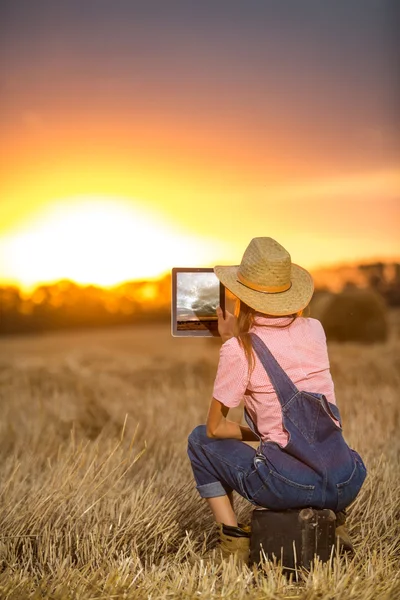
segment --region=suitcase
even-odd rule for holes
[[[251,525],[250,554],[250,564],[261,562],[261,548],[269,560],[278,559],[286,573],[294,570],[299,567],[303,567],[309,570],[316,554],[322,562],[329,561],[335,550],[335,528],[336,516],[333,511],[326,509],[319,510],[312,508],[306,508],[293,510],[277,511],[261,508],[253,509]]]

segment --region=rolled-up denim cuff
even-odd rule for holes
[[[221,483],[216,481],[217,482],[206,483],[208,484],[197,485],[196,488],[199,492],[201,497],[206,498],[216,497],[219,496],[226,495],[227,493]]]

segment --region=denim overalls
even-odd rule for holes
[[[289,443],[283,448],[273,441],[263,441],[246,408],[244,414],[247,423],[260,440],[257,450],[238,440],[207,438],[204,425],[196,427],[189,437],[188,452],[199,491],[202,497],[210,497],[222,495],[234,488],[254,505],[279,510],[309,506],[332,509],[337,512],[347,507],[356,497],[366,477],[366,468],[359,454],[348,446],[343,437],[341,428],[333,422],[331,415],[340,423],[339,409],[333,404],[329,403],[323,394],[298,390],[261,339],[251,332],[252,345],[267,373],[278,397],[282,410],[283,425],[289,436]],[[219,481],[214,480],[219,473]]]

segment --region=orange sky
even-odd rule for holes
[[[314,7],[306,20],[301,11],[261,6],[244,13],[237,3],[230,4],[232,19],[227,23],[211,1],[191,11],[174,4],[175,15],[132,5],[99,3],[96,17],[74,0],[56,10],[47,0],[39,0],[35,5],[22,1],[18,9],[10,3],[0,26],[0,48],[7,57],[0,60],[1,107],[0,188],[0,282],[15,281],[27,286],[51,278],[68,276],[81,282],[110,283],[146,276],[153,277],[172,267],[238,263],[250,238],[264,234],[275,238],[289,250],[293,261],[310,268],[336,262],[400,257],[398,238],[400,175],[396,129],[394,57],[389,20],[368,0],[362,11],[331,6],[327,15]],[[157,239],[162,241],[159,264],[153,248]],[[107,261],[107,273],[99,268],[99,257]]]

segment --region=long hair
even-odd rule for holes
[[[238,298],[239,306],[239,310],[234,312],[237,316],[237,337],[240,345],[244,350],[247,360],[249,368],[249,374],[251,374],[255,366],[255,358],[253,349],[251,343],[251,339],[249,331],[252,326],[257,315],[264,316],[271,318],[280,318],[274,316],[261,313],[250,307]],[[263,327],[284,328],[288,327],[299,317],[303,316],[305,308],[295,313],[284,316],[292,317],[292,320],[286,324],[282,325],[275,324],[261,325]]]

